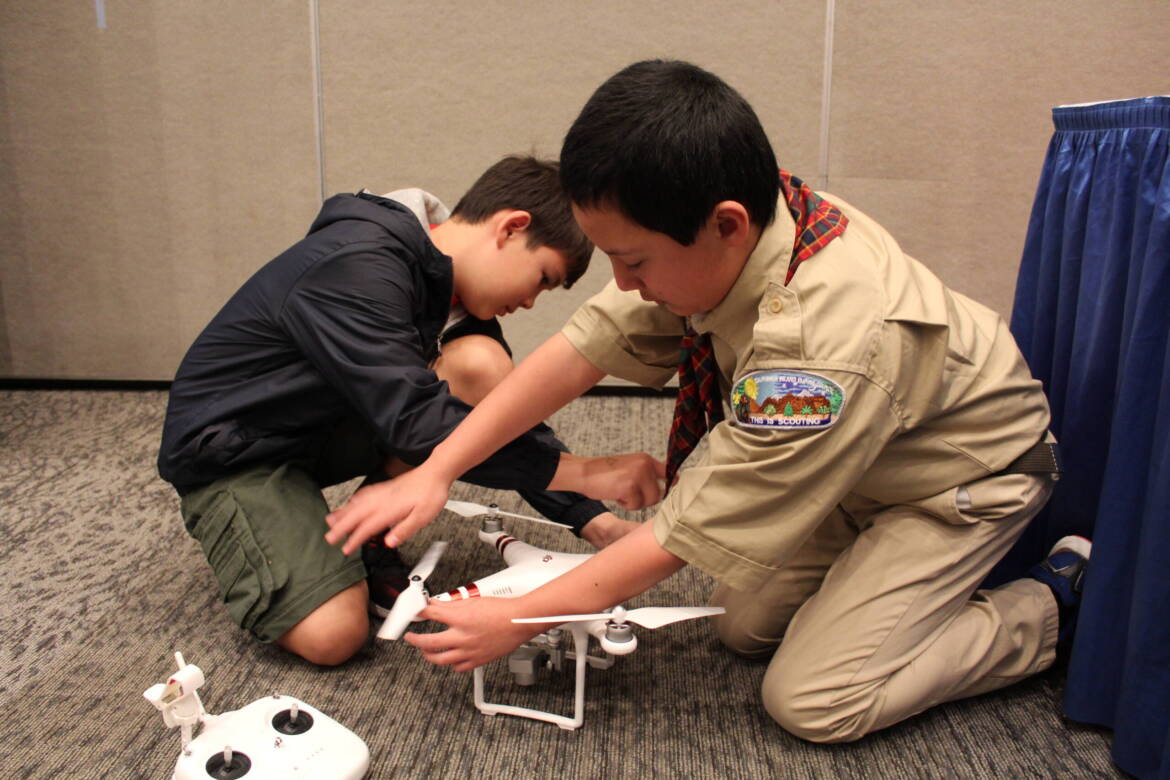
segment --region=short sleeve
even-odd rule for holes
[[[648,387],[661,388],[673,377],[677,368],[680,342],[684,329],[683,319],[658,306],[641,300],[639,296],[619,290],[611,281],[603,290],[580,307],[563,328],[562,333],[579,352],[594,365],[608,374]]]

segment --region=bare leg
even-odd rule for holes
[[[277,640],[278,645],[313,663],[325,666],[334,666],[342,663],[354,655],[366,642],[369,630],[369,619],[367,613],[368,591],[366,581],[361,581],[336,594],[299,622]]]

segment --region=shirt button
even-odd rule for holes
[[[775,314],[780,313],[783,307],[782,301],[774,298],[768,302],[767,307],[769,312]]]

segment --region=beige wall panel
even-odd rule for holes
[[[4,88],[0,167],[7,185],[0,194],[4,251],[0,264],[8,353],[0,347],[0,375],[32,377],[170,379],[190,340],[254,268],[301,236],[319,203],[307,3],[254,12],[249,5],[229,3],[105,2],[107,28],[99,30],[95,3],[58,2],[9,3],[0,10],[0,78]]]
[[[831,114],[829,189],[886,224],[905,249],[929,265],[950,284],[1008,316],[1032,201],[1052,128],[1050,108],[1060,104],[1170,93],[1170,4],[1160,0],[1119,0],[1105,4],[1076,0],[995,0],[974,4],[837,0]]]
[[[634,60],[656,57],[687,59],[720,75],[752,102],[785,165],[812,175],[818,156],[824,29],[824,6],[788,4],[713,5],[701,2],[599,2],[583,3],[513,2],[377,4],[321,0],[321,44],[325,114],[326,188],[329,193],[366,187],[381,192],[404,186],[423,186],[452,205],[482,170],[504,154],[530,151],[556,157],[564,133],[593,90],[607,77]],[[571,291],[546,293],[532,310],[505,318],[504,329],[519,359],[560,327],[578,303],[600,288],[610,276],[604,255],[596,255],[588,274]]]
[[[988,234],[993,228],[987,219],[974,220],[969,216],[986,207],[987,192],[971,188],[950,188],[939,198],[939,182],[910,179],[860,179],[839,177],[832,181],[831,193],[875,219],[890,232],[904,251],[925,263],[950,287],[1006,315],[1010,310],[1023,236],[1017,246],[1006,248]],[[1006,212],[1021,211],[1026,215],[1031,206],[1031,193],[1005,193],[998,195],[996,208]]]

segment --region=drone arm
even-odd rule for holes
[[[574,613],[597,612],[630,599],[683,567],[686,562],[662,548],[657,542],[650,524],[644,524],[565,573],[521,598],[516,617],[530,617]]]

